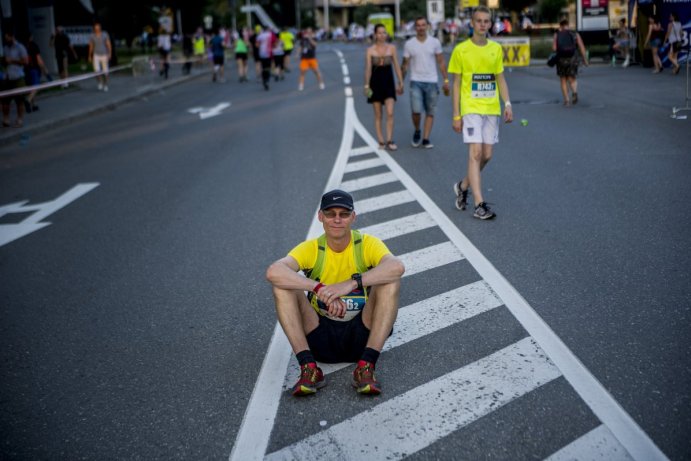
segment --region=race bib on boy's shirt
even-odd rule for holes
[[[493,98],[496,96],[497,86],[496,78],[494,74],[472,74],[471,91],[471,98]]]

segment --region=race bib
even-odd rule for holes
[[[494,74],[473,74],[471,85],[471,98],[492,98],[496,97],[497,85],[496,79]]]
[[[330,317],[332,320],[341,321],[348,321],[352,319],[361,312],[365,305],[367,298],[360,290],[356,290],[341,298],[346,305],[346,315],[342,318],[338,318]],[[311,304],[318,309],[321,315],[329,317],[328,316],[328,312],[325,305],[314,296],[313,295],[310,299]]]

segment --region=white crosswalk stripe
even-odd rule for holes
[[[381,166],[386,165],[381,158],[377,157],[376,158],[354,162],[348,163],[344,171],[344,173],[356,172]]]
[[[537,344],[531,338],[526,338],[478,361],[420,386],[374,407],[369,410],[269,455],[266,460],[342,459],[401,459],[420,450],[451,433],[523,395],[560,376],[559,370],[552,364]]]
[[[583,461],[629,461],[633,459],[605,425],[599,426],[553,454],[544,460],[547,461],[570,461],[574,460]]]
[[[392,172],[388,172],[356,179],[343,182],[340,187],[349,192],[355,192],[364,189],[398,181],[398,179]]]
[[[437,226],[432,217],[426,212],[422,212],[417,214],[404,217],[370,226],[359,229],[364,233],[376,236],[382,240],[386,240],[403,235]]]
[[[356,211],[358,215],[362,215],[371,212],[415,201],[415,199],[409,191],[403,190],[404,191],[395,192],[379,196],[361,200],[357,202]]]
[[[458,248],[451,242],[445,242],[398,256],[405,263],[406,270],[403,277],[408,277],[424,271],[462,260],[464,257]]]

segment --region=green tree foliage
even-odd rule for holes
[[[522,11],[526,8],[531,6],[535,4],[537,0],[502,0],[501,3],[502,8],[511,12],[518,13]]]
[[[567,6],[567,0],[539,0],[538,5],[538,9],[540,16],[544,22],[557,22],[560,16],[562,9]]]

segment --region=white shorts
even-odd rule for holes
[[[103,55],[93,54],[93,67],[95,72],[103,71],[107,73],[109,69],[109,59],[107,55]]]
[[[491,115],[467,114],[463,116],[463,141],[467,144],[476,143],[492,145],[498,143],[499,121],[500,116]]]

